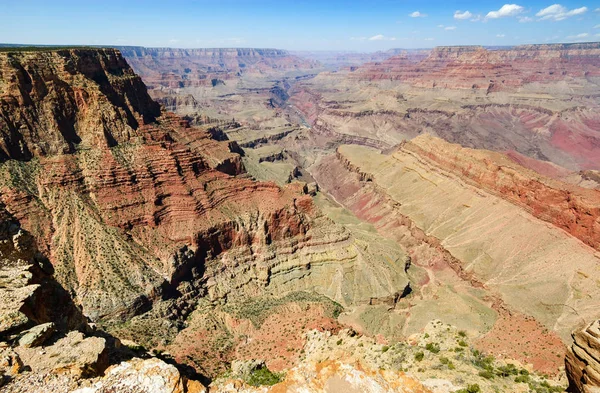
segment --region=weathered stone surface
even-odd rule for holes
[[[57,374],[63,373],[83,378],[96,376],[102,373],[108,366],[108,350],[106,346],[106,339],[98,337],[86,337],[81,333],[76,331],[72,331],[52,345],[47,347],[42,350],[38,348],[25,348],[19,347],[15,349],[25,364],[31,367],[34,372],[42,374],[51,372]]]
[[[600,320],[597,320],[582,329],[573,333],[574,344],[569,348],[565,361],[566,369],[571,391],[579,393],[596,393],[600,392]]]
[[[563,349],[557,335],[567,344],[571,332],[583,317],[591,319],[597,317],[596,299],[600,296],[597,285],[593,284],[598,278],[597,251],[560,229],[537,218],[535,208],[527,208],[525,213],[521,204],[506,199],[495,189],[510,190],[539,178],[509,160],[496,164],[493,153],[460,149],[453,153],[444,148],[438,149],[432,145],[446,146],[447,142],[421,137],[386,154],[371,148],[347,145],[339,147],[336,154],[321,160],[311,172],[320,185],[359,217],[373,223],[383,235],[391,237],[407,247],[417,266],[423,260],[433,276],[445,266],[449,267],[466,283],[501,296],[505,306],[492,305],[499,313],[505,307],[532,317],[552,331],[552,345],[534,340],[522,344],[528,348],[517,353],[514,339],[505,340],[503,351],[513,353],[515,359],[527,352],[527,361],[538,364],[551,363],[556,370],[562,361],[560,357],[545,357],[549,350],[559,354]],[[537,201],[532,195],[531,205],[550,210],[567,200],[552,197],[546,202]],[[545,193],[559,196],[568,194],[560,187],[552,188],[553,181],[538,183]],[[434,159],[410,146],[429,141]],[[449,294],[438,298],[427,308],[438,307],[455,295]],[[444,318],[456,317],[462,297],[451,303],[455,313]],[[573,289],[588,294],[575,298],[569,295]],[[472,318],[474,314],[470,305],[464,318]],[[411,317],[416,318],[418,307],[411,309]],[[478,321],[471,319],[469,326],[477,326]],[[561,304],[549,310],[548,304]],[[592,213],[594,208],[581,208]],[[590,206],[598,205],[593,198]],[[502,317],[495,322],[503,325]],[[488,176],[497,180],[486,180]]]
[[[55,331],[55,325],[52,321],[47,323],[38,325],[23,332],[22,332],[20,337],[18,341],[19,345],[25,347],[34,347],[42,345]]]
[[[521,206],[538,218],[551,223],[573,235],[592,247],[600,250],[600,191],[581,188],[542,176],[515,163],[503,154],[464,148],[427,135],[422,135],[402,145],[403,149],[426,159],[455,174],[465,181],[496,194],[509,201]]]
[[[144,360],[136,358],[112,367],[106,370],[105,376],[97,380],[91,381],[90,386],[81,388],[73,391],[72,393],[203,393],[207,391],[198,381],[191,381],[181,376],[177,368],[158,359],[154,358]]]

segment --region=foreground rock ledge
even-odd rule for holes
[[[573,392],[582,393],[596,393],[600,392],[600,320],[596,320],[585,328],[573,334],[574,343],[568,351],[565,361],[567,374],[569,381],[569,390]]]

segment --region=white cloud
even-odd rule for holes
[[[600,24],[595,26],[594,25],[594,29],[599,29],[600,28]]]
[[[461,10],[457,10],[454,14],[454,19],[460,20],[464,20],[469,19],[474,16],[473,15],[473,14],[467,10],[467,11],[462,12]]]
[[[381,34],[378,34],[367,39],[370,41],[394,41],[397,39],[394,37],[387,37]]]
[[[181,40],[177,39],[173,39],[175,38],[171,39],[168,41],[170,44],[174,44],[179,42]]]
[[[441,24],[436,27],[440,28],[442,28],[446,27],[442,24]]]
[[[196,44],[198,44],[205,47],[208,45],[240,45],[246,43],[246,39],[238,37],[231,37],[231,38],[209,39],[211,40],[201,39],[197,39],[195,40]]]
[[[454,30],[456,29],[456,26],[448,26],[443,29],[445,30],[449,30],[447,31]]]
[[[560,21],[572,16],[581,15],[587,12],[588,8],[586,7],[582,7],[570,10],[563,6],[559,4],[554,4],[539,11],[536,15],[542,19],[540,20],[549,20]]]
[[[415,18],[422,17],[426,17],[427,15],[428,14],[424,14],[418,11],[416,11],[409,14],[410,17]]]
[[[581,39],[586,38],[590,35],[587,33],[582,33],[575,35],[567,36],[568,39]]]
[[[505,17],[509,17],[516,16],[524,11],[524,7],[516,4],[504,4],[499,10],[495,11],[491,11],[486,15],[486,19],[495,19]]]
[[[530,17],[518,17],[519,22],[521,23],[525,23],[532,22],[534,19]]]
[[[435,39],[433,38],[426,38],[423,40],[428,41],[432,41]]]
[[[496,37],[500,38],[504,38],[505,36],[505,34],[497,34]]]

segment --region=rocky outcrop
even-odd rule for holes
[[[160,114],[159,106],[150,99],[140,77],[134,74],[118,51],[110,49],[87,50],[83,49],[67,49],[54,51],[4,52],[0,56],[0,160],[12,159],[27,160],[33,157],[74,152],[77,147],[110,146],[129,141],[136,136],[140,126],[151,121]]]
[[[596,320],[583,329],[573,333],[573,337],[574,343],[569,349],[565,360],[566,370],[569,381],[569,390],[573,392],[582,393],[596,393],[600,391],[600,321]]]
[[[42,378],[49,375],[53,376],[64,375],[66,379],[92,377],[101,374],[108,365],[109,346],[105,338],[97,337],[88,337],[83,333],[92,331],[81,311],[75,306],[67,292],[56,282],[48,271],[52,268],[35,246],[34,238],[20,227],[19,223],[1,207],[0,212],[0,326],[0,384],[6,383],[5,389],[9,392],[20,392],[31,391],[30,378]]]
[[[65,332],[74,329],[87,329],[87,321],[72,301],[68,293],[54,279],[51,273],[52,268],[45,256],[37,249],[33,237],[20,227],[20,223],[6,211],[4,205],[0,208],[0,341],[16,341],[26,346],[34,346],[44,341],[56,331]]]
[[[140,393],[203,393],[207,391],[199,382],[189,380],[185,377],[181,376],[177,368],[162,361],[156,358],[149,359],[134,359],[114,366],[108,369],[102,378],[88,382],[88,386],[72,391],[72,393],[127,393],[131,392]]]

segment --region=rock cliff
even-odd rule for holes
[[[551,223],[573,235],[592,247],[600,251],[600,193],[596,190],[589,190],[552,180],[514,164],[505,155],[468,149],[423,135],[403,145],[402,149],[412,152],[433,162],[469,182],[523,207],[536,217]]]
[[[490,50],[480,47],[436,47],[428,57],[417,64],[413,64],[400,56],[393,57],[378,63],[365,64],[352,74],[355,78],[367,80],[385,79],[390,80],[400,80],[423,88],[482,89],[489,92],[506,91],[514,91],[523,85],[536,82],[546,84],[561,80],[581,79],[600,76],[597,59],[600,54],[600,46],[598,43],[562,44],[516,46],[508,49]]]
[[[139,76],[135,75],[119,52],[111,49],[88,50],[82,49],[67,49],[52,51],[7,52],[0,55],[0,129],[2,133],[0,144],[0,160],[13,159],[25,160],[41,156],[75,151],[76,146],[114,146],[121,142],[126,142],[137,136],[139,127],[154,120],[160,113],[160,107],[149,98],[146,89]]]
[[[600,321],[597,320],[580,330],[573,333],[574,343],[568,351],[565,363],[571,391],[579,393],[592,393],[600,391]]]
[[[151,89],[159,87],[178,88],[187,87],[212,86],[237,77],[241,74],[265,74],[297,70],[301,69],[306,70],[320,67],[318,62],[301,58],[293,55],[284,50],[272,49],[233,48],[191,49],[128,47],[118,47],[136,73],[140,75]]]

